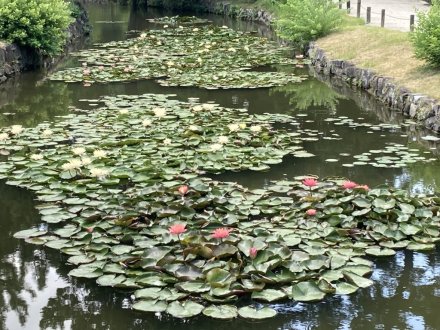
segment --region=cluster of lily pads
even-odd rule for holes
[[[81,82],[87,85],[97,82],[109,82],[159,78],[158,82],[165,86],[196,86],[209,89],[228,88],[252,88],[278,86],[293,82],[298,82],[304,79],[290,73],[280,72],[262,72],[252,71],[253,68],[274,64],[294,64],[301,60],[289,58],[285,48],[280,48],[277,44],[250,33],[238,32],[226,27],[207,26],[199,27],[180,27],[145,31],[136,38],[97,45],[97,48],[87,50],[77,53],[82,66],[65,69],[52,74],[49,79],[70,82]]]
[[[75,267],[69,275],[93,279],[100,285],[135,290],[133,309],[150,312],[166,312],[176,317],[190,317],[202,313],[213,318],[263,318],[275,316],[277,310],[261,304],[284,300],[307,301],[321,300],[328,294],[350,294],[373,283],[367,277],[372,271],[372,262],[363,257],[393,255],[396,249],[431,250],[440,238],[439,197],[413,198],[403,191],[384,188],[373,189],[337,178],[324,180],[300,177],[295,180],[272,182],[263,189],[249,190],[235,183],[221,182],[201,177],[204,172],[251,169],[260,170],[280,161],[288,153],[306,153],[301,147],[301,133],[274,129],[271,125],[277,122],[292,122],[294,118],[284,115],[249,115],[245,110],[224,108],[212,103],[178,102],[165,95],[103,97],[104,106],[84,114],[72,114],[55,123],[45,123],[29,129],[16,125],[0,131],[0,148],[8,157],[7,162],[0,163],[0,176],[10,184],[32,189],[41,203],[38,207],[44,225],[16,233],[15,237],[61,251],[69,256],[67,262]]]
[[[168,25],[175,26],[192,25],[205,24],[212,23],[208,19],[204,19],[199,17],[193,16],[183,16],[175,15],[177,16],[173,16],[169,17],[167,16],[149,19],[146,20],[151,23],[166,25],[164,26],[168,28]]]

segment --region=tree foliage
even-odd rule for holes
[[[53,55],[61,51],[66,39],[66,30],[72,20],[71,11],[69,3],[62,0],[0,0],[0,38],[25,46],[28,46],[39,50],[46,54]]]
[[[279,35],[283,38],[291,41],[303,48],[311,41],[323,36],[327,34],[336,28],[341,24],[343,14],[331,0],[287,0],[285,4],[280,4],[279,18],[276,22],[276,29]]]
[[[418,12],[418,25],[415,30],[411,35],[411,40],[414,46],[416,57],[426,60],[429,63],[435,66],[440,66],[440,0],[434,0],[430,11],[426,13],[422,12]]]

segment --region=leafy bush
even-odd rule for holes
[[[414,46],[416,57],[423,59],[435,66],[440,66],[440,0],[434,0],[430,11],[426,13],[420,12],[417,14],[419,22],[415,30],[411,35],[411,40]]]
[[[25,46],[29,46],[38,49],[46,54],[53,55],[61,51],[66,39],[66,30],[72,20],[70,8],[69,4],[63,0],[0,0],[0,38]]]
[[[280,4],[279,17],[276,22],[276,29],[279,35],[283,38],[291,41],[303,49],[309,42],[329,33],[340,25],[342,21],[343,14],[331,0],[287,0],[285,4]]]

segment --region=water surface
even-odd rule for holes
[[[440,300],[440,249],[426,254],[400,250],[393,258],[376,259],[372,278],[375,284],[350,296],[328,296],[322,303],[292,303],[273,305],[280,312],[274,319],[258,322],[242,320],[218,321],[201,316],[190,320],[177,320],[165,315],[146,314],[132,311],[130,292],[99,287],[92,281],[67,277],[70,267],[65,265],[66,257],[59,252],[30,245],[11,237],[15,232],[39,224],[39,218],[31,192],[5,185],[0,183],[0,329],[162,329],[265,329],[439,329],[440,316],[436,309]],[[282,164],[273,166],[269,172],[253,172],[225,173],[216,177],[220,179],[236,181],[250,187],[262,187],[270,180],[286,178],[307,174],[316,174],[320,176],[343,176],[368,185],[386,184],[406,189],[412,193],[430,193],[440,190],[439,160],[424,165],[415,163],[405,168],[377,168],[369,165],[350,167],[340,165],[353,163],[353,156],[372,150],[381,150],[391,143],[398,143],[423,152],[430,157],[437,158],[437,143],[424,141],[420,138],[430,134],[412,124],[402,126],[406,119],[377,102],[370,96],[345,86],[331,87],[324,77],[315,77],[309,68],[288,68],[298,74],[309,76],[304,83],[269,89],[208,91],[196,88],[173,88],[160,86],[153,81],[106,84],[97,84],[87,88],[80,85],[44,81],[45,72],[27,73],[0,86],[0,126],[22,124],[29,127],[68,113],[74,108],[88,108],[88,103],[79,100],[98,98],[103,95],[154,93],[176,94],[177,99],[186,100],[190,97],[198,97],[203,101],[214,101],[224,106],[250,109],[250,113],[274,112],[292,114],[300,125],[285,125],[294,131],[298,127],[315,132],[319,140],[315,142],[305,142],[305,148],[317,157],[301,158],[286,157]],[[171,13],[157,10],[137,10],[112,4],[104,6],[90,6],[89,11],[94,30],[87,45],[130,37],[128,31],[154,27],[146,19]],[[270,35],[266,27],[216,16],[206,16],[217,24]],[[336,125],[325,119],[344,116],[358,122],[370,123],[370,127],[352,127]],[[59,66],[73,65],[76,59],[68,57]],[[397,124],[377,130],[371,128],[382,123]],[[334,163],[325,162],[330,158],[340,159]],[[286,68],[265,68],[266,71]]]

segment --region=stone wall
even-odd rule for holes
[[[391,77],[386,77],[376,74],[373,70],[359,68],[349,61],[329,59],[324,50],[311,43],[308,54],[316,71],[332,77],[335,77],[353,86],[357,86],[371,94],[391,108],[399,111],[405,115],[410,117],[422,123],[425,127],[440,134],[440,105],[439,101],[421,94],[413,93],[404,87],[398,86]]]
[[[23,71],[30,70],[41,67],[47,67],[57,62],[59,58],[44,56],[34,49],[13,44],[8,44],[0,42],[0,83],[2,83],[11,77]],[[80,6],[81,12],[76,18],[76,19],[69,27],[67,32],[68,36],[65,48],[65,52],[72,48],[76,41],[89,33],[90,29],[88,22],[88,18],[87,13],[83,6]]]

